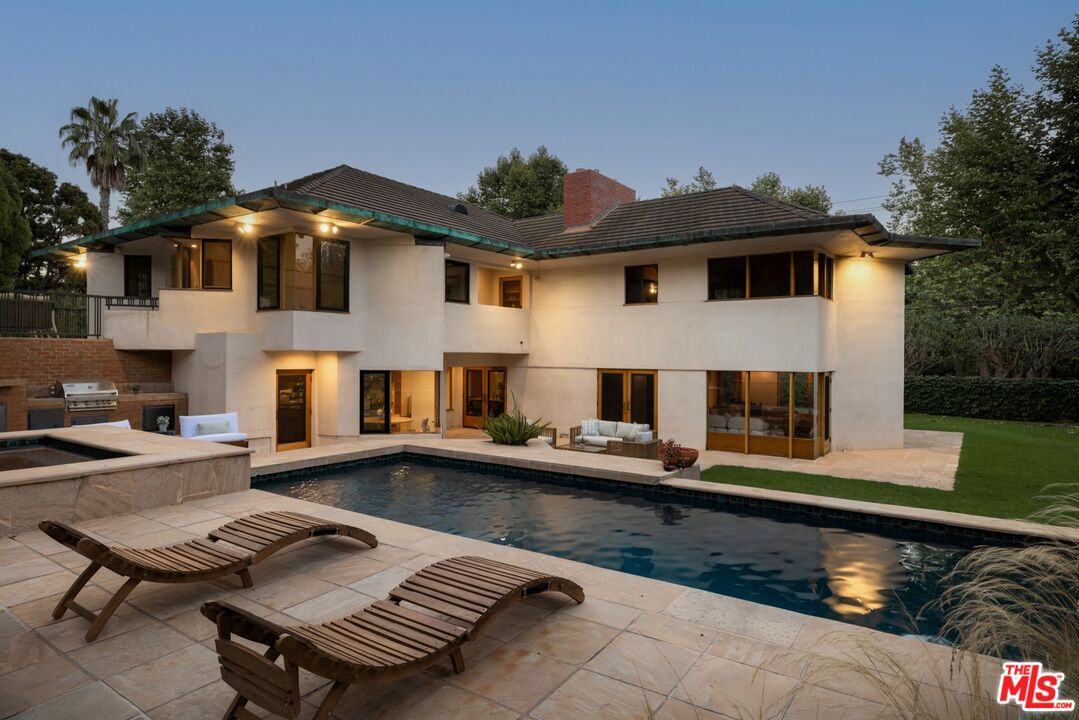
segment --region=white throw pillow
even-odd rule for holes
[[[580,436],[595,436],[600,434],[599,429],[599,421],[596,419],[588,419],[581,422]]]

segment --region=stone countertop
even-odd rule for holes
[[[7,440],[44,437],[123,454],[119,457],[0,472],[0,487],[48,482],[82,477],[109,472],[153,467],[194,460],[250,455],[253,450],[223,444],[108,426],[95,426],[0,433],[0,439]]]

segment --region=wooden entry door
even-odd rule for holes
[[[601,419],[606,420],[648,424],[655,431],[657,426],[656,410],[657,406],[657,372],[653,370],[605,370],[598,370],[598,401],[597,416]]]
[[[477,428],[482,427],[487,417],[497,417],[506,411],[506,367],[465,367],[464,372],[464,403],[463,426]]]
[[[278,451],[307,447],[311,447],[311,370],[277,370],[277,434],[276,447]]]

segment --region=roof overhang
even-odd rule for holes
[[[366,225],[411,234],[420,239],[445,242],[535,260],[564,258],[762,237],[792,235],[833,231],[850,231],[869,246],[919,250],[919,258],[981,246],[981,240],[917,236],[891,233],[871,215],[834,216],[720,229],[704,229],[692,232],[562,247],[534,248],[400,216],[320,199],[274,187],[211,202],[33,251],[30,256],[63,255],[91,250],[106,250],[123,243],[150,237],[190,237],[192,227],[225,219],[238,218],[256,212],[280,208],[346,222],[360,222]]]
[[[361,222],[367,226],[408,233],[427,240],[434,239],[495,252],[524,257],[535,257],[539,254],[535,249],[522,245],[489,238],[463,231],[390,214],[310,197],[275,187],[209,202],[190,208],[93,234],[56,245],[32,251],[31,256],[63,255],[91,250],[106,250],[123,243],[150,237],[190,237],[192,227],[225,219],[238,218],[256,212],[280,208],[347,222]]]
[[[838,231],[848,231],[853,233],[869,246],[925,250],[926,256],[979,247],[982,241],[976,239],[917,236],[891,233],[872,215],[826,216],[819,219],[801,219],[783,222],[717,229],[704,229],[692,232],[602,243],[592,243],[585,246],[569,246],[548,248],[542,251],[546,258],[574,257],[616,252],[627,252],[639,250],[754,238]]]

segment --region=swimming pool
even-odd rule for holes
[[[941,580],[974,545],[962,539],[921,540],[910,532],[772,510],[718,507],[653,489],[610,485],[609,489],[571,486],[485,466],[463,467],[427,458],[398,456],[351,467],[310,470],[309,474],[257,483],[260,489],[454,534],[530,550],[898,634],[912,633],[912,616],[917,614],[917,632],[935,635],[941,620],[934,612],[918,612],[941,593]]]

